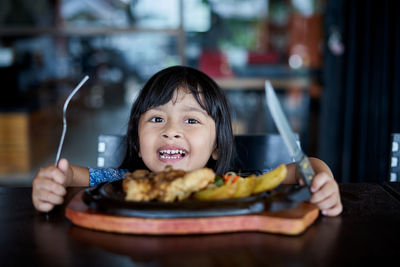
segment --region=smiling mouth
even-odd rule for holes
[[[186,153],[185,151],[181,150],[160,150],[159,153],[161,159],[179,159],[185,157]]]

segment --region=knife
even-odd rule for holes
[[[302,187],[308,190],[300,189],[298,193],[302,196],[294,196],[296,199],[297,197],[310,199],[311,195],[310,187],[315,174],[314,170],[313,170],[308,158],[301,149],[296,140],[294,133],[290,127],[287,119],[283,112],[283,111],[275,92],[269,80],[265,81],[266,102],[268,107],[277,128],[288,150],[290,155],[294,160],[297,168],[306,187]]]

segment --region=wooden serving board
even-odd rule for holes
[[[83,202],[82,197],[83,191],[81,191],[70,201],[65,211],[66,217],[76,225],[87,228],[97,230],[120,233],[161,235],[159,234],[206,234],[228,232],[255,231],[292,235],[297,235],[303,232],[316,220],[319,215],[319,210],[315,205],[303,202],[293,209],[274,212],[264,212],[255,214],[231,216],[192,218],[178,218],[162,219],[118,216],[106,213],[102,213],[91,209]]]

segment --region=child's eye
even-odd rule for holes
[[[191,124],[195,124],[199,123],[199,121],[195,119],[191,118],[188,119],[187,120],[186,118],[185,123]]]
[[[150,121],[153,122],[160,123],[158,122],[163,122],[163,119],[159,117],[152,117]]]

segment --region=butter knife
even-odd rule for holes
[[[268,107],[277,128],[288,150],[290,155],[295,161],[296,166],[299,172],[304,183],[308,189],[309,193],[310,187],[315,174],[314,170],[313,170],[308,158],[302,150],[296,141],[295,135],[294,134],[283,111],[275,92],[269,80],[265,81],[266,102]]]

